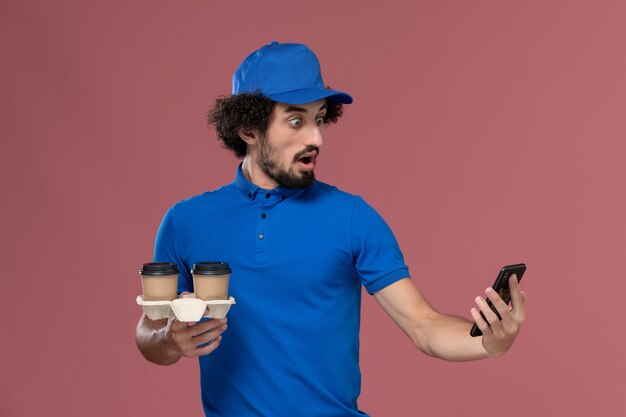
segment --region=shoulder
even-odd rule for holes
[[[342,190],[335,186],[316,180],[314,184],[315,192],[319,195],[325,196],[326,198],[330,199],[335,203],[341,203],[349,205],[352,208],[358,211],[363,209],[368,210],[374,210],[372,206],[360,195],[347,192]]]
[[[341,190],[337,187],[317,180],[311,186],[310,192],[317,197],[321,197],[332,200],[336,202],[341,202],[349,204],[354,204],[355,201],[361,199],[361,197],[357,195],[352,194],[345,191]]]
[[[311,196],[311,199],[323,205],[332,209],[333,213],[337,213],[341,211],[347,212],[352,216],[363,216],[367,217],[379,215],[376,211],[362,196],[344,191],[335,186],[316,180],[309,190],[307,194]]]
[[[205,192],[179,201],[172,206],[168,211],[177,215],[184,215],[194,213],[208,209],[212,207],[218,207],[224,204],[224,202],[231,201],[240,196],[240,192],[232,182],[231,184],[225,185],[214,190]]]

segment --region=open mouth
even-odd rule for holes
[[[308,171],[310,171],[314,169],[316,160],[317,152],[309,152],[298,158],[297,161],[300,166],[301,169]]]

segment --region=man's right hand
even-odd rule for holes
[[[227,319],[202,321],[197,323],[190,323],[180,322],[172,318],[160,320],[149,320],[144,313],[137,324],[135,337],[137,345],[144,358],[151,362],[161,365],[170,365],[176,363],[182,356],[189,357],[195,357],[211,353],[219,346],[223,333],[227,327]]]
[[[227,317],[219,320],[215,319],[193,323],[180,322],[175,319],[170,319],[166,330],[165,343],[168,349],[180,356],[189,357],[196,357],[206,355],[212,353],[219,345],[222,338],[222,334],[227,328]]]

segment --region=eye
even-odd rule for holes
[[[299,127],[299,126],[301,123],[301,119],[297,118],[293,118],[288,121],[293,127]]]
[[[324,116],[321,116],[316,119],[316,123],[319,125],[323,125],[324,123]]]

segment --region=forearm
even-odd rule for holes
[[[516,278],[512,276],[509,280],[511,291],[512,308],[510,309],[497,293],[490,288],[486,290],[486,294],[498,310],[501,321],[481,296],[476,298],[477,306],[486,317],[488,321],[482,318],[476,308],[471,309],[472,316],[483,333],[483,337],[471,337],[469,333],[472,325],[470,321],[454,316],[439,313],[429,303],[409,278],[400,280],[373,294],[375,298],[394,321],[411,339],[418,348],[428,355],[450,361],[466,361],[500,356],[510,349],[524,320],[524,306],[525,294],[519,290]]]
[[[431,356],[450,361],[468,361],[486,358],[490,356],[482,345],[482,337],[471,337],[469,333],[473,322],[459,317],[437,313],[431,317],[424,320],[416,330],[413,339],[417,347],[425,353]]]
[[[170,365],[176,363],[182,356],[167,346],[166,339],[169,324],[168,320],[150,320],[144,314],[137,324],[135,337],[137,346],[145,359],[156,364],[163,365]]]

